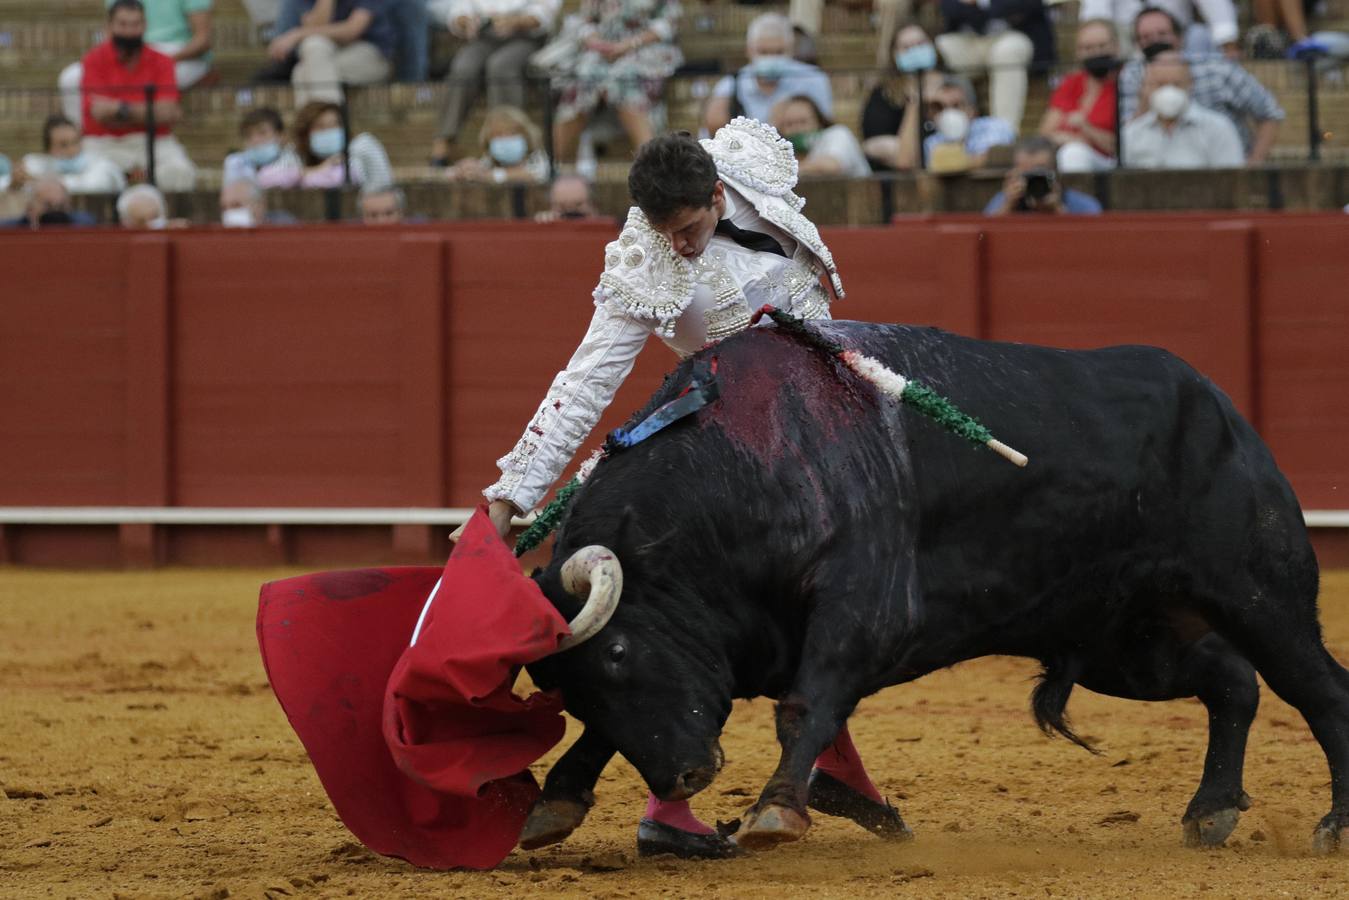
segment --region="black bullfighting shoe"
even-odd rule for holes
[[[679,829],[644,817],[639,824],[637,836],[637,854],[642,857],[668,854],[687,859],[720,859],[741,855],[745,852],[721,833],[699,834]]]
[[[823,771],[817,769],[812,771],[809,782],[808,804],[810,808],[827,815],[849,819],[882,839],[896,841],[912,840],[913,833],[902,819],[898,811],[887,802],[879,803]]]

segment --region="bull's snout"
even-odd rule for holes
[[[662,798],[668,800],[684,800],[709,787],[724,764],[724,754],[718,742],[713,748],[713,760],[708,764],[686,770],[675,779],[674,787],[668,795]]]

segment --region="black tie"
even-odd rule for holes
[[[759,232],[740,228],[728,219],[722,219],[716,225],[715,232],[730,238],[740,245],[757,252],[768,252],[785,257],[786,255],[779,243],[772,236]]]

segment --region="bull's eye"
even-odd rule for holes
[[[613,643],[608,649],[608,655],[611,662],[618,663],[622,661],[626,655],[626,650],[625,646],[619,643]]]

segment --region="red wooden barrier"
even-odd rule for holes
[[[584,330],[609,228],[463,223],[391,229],[325,227],[254,232],[12,234],[0,241],[4,302],[0,325],[0,505],[363,506],[460,506],[474,503]],[[932,324],[981,337],[1081,348],[1130,341],[1166,345],[1215,379],[1264,433],[1307,508],[1347,508],[1341,491],[1349,433],[1349,323],[1342,287],[1349,282],[1349,221],[1334,216],[1213,218],[1128,216],[1094,221],[916,220],[886,228],[826,230],[850,294],[834,311],[839,317]],[[157,538],[148,525],[112,531],[10,527],[0,534],[0,556],[24,561],[207,560],[261,545],[258,560],[298,556],[323,545],[337,557],[372,539],[388,550],[388,529],[336,538],[320,529],[239,529]],[[643,402],[675,358],[653,339],[591,443]],[[437,556],[442,530],[402,526],[392,536],[402,556]]]

